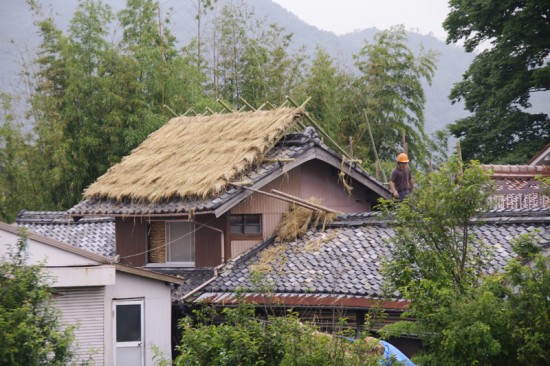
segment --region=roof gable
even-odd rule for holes
[[[532,166],[539,165],[537,166],[544,165],[550,165],[550,143],[548,143],[545,147],[538,152],[534,157],[529,160],[528,164]]]
[[[264,156],[305,111],[301,108],[280,108],[269,111],[236,112],[225,114],[216,114],[208,116],[176,117],[151,135],[119,163],[111,168],[85,191],[85,199],[109,199],[120,201],[127,199],[137,202],[149,201],[154,203],[173,199],[206,198],[221,193],[231,181],[238,180],[243,173]]]

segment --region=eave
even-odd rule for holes
[[[369,297],[337,294],[293,293],[283,293],[261,294],[252,293],[238,294],[231,292],[205,292],[192,302],[197,303],[202,303],[227,306],[236,305],[241,301],[253,304],[292,308],[296,307],[307,308],[317,308],[326,307],[328,308],[339,307],[356,310],[367,310],[373,307],[381,307],[387,310],[398,310],[402,311],[408,309],[409,301],[401,299],[386,300],[370,298]]]

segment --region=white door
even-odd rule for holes
[[[144,364],[144,331],[143,300],[115,300],[113,304],[113,308],[115,331],[115,366],[140,366]]]

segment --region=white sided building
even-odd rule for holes
[[[153,365],[154,347],[162,352],[166,359],[171,359],[171,291],[174,285],[182,283],[181,279],[115,263],[110,258],[30,232],[27,232],[27,264],[43,263],[46,271],[54,278],[52,286],[55,290],[55,301],[62,313],[62,318],[65,323],[77,326],[75,333],[75,346],[79,361],[90,360],[93,365],[121,365],[144,366]],[[15,247],[20,235],[17,227],[0,222],[0,256],[4,257],[10,246]]]

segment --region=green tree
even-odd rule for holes
[[[304,58],[300,52],[291,55],[289,51],[292,40],[292,34],[287,33],[285,29],[275,24],[267,24],[265,20],[256,17],[254,11],[247,6],[243,1],[236,5],[230,4],[224,6],[219,16],[215,17],[209,35],[211,49],[209,61],[210,77],[208,88],[217,99],[223,99],[236,106],[241,105],[240,98],[244,98],[251,106],[258,107],[267,101],[275,105],[282,103],[286,95],[290,95],[296,86],[301,82],[304,62]]]
[[[354,85],[355,98],[348,107],[347,117],[343,130],[347,136],[352,136],[355,145],[363,147],[360,158],[374,160],[372,144],[369,138],[367,119],[370,125],[380,160],[395,161],[396,155],[404,149],[401,143],[403,133],[405,133],[409,148],[408,150],[414,164],[426,167],[430,156],[431,142],[424,130],[424,114],[425,96],[422,84],[424,80],[430,84],[435,71],[436,54],[432,51],[422,52],[416,56],[406,45],[406,34],[402,25],[377,34],[373,43],[366,42],[363,48],[354,56],[355,64],[361,73]]]
[[[59,322],[59,314],[53,304],[49,278],[43,273],[43,266],[26,265],[26,239],[23,232],[16,247],[11,249],[7,256],[2,258],[0,262],[0,284],[2,288],[0,295],[0,333],[2,337],[0,344],[0,364],[13,366],[66,365],[73,360],[74,355],[71,348],[73,337],[73,328],[64,326]]]
[[[43,195],[39,191],[37,181],[34,176],[34,169],[32,155],[33,150],[31,146],[29,134],[24,133],[23,126],[18,125],[15,121],[17,118],[13,109],[12,103],[13,99],[11,95],[0,93],[1,112],[0,117],[0,221],[10,222],[14,221],[21,207],[27,207],[30,209],[39,209],[43,203]]]
[[[489,175],[475,162],[465,167],[456,157],[435,172],[418,178],[419,188],[395,210],[396,234],[391,241],[391,256],[384,266],[384,273],[390,289],[399,291],[411,304],[405,315],[415,321],[401,321],[384,328],[382,332],[384,337],[406,334],[417,334],[424,344],[424,352],[414,359],[422,365],[466,365],[472,364],[495,365],[522,365],[543,364],[548,358],[549,340],[542,335],[548,332],[549,305],[547,300],[550,295],[550,260],[542,256],[534,234],[518,238],[513,245],[517,255],[501,273],[491,276],[484,274],[491,257],[484,244],[473,236],[473,218],[487,209],[488,197],[492,192]]]
[[[285,316],[273,316],[264,320],[256,318],[254,309],[252,305],[241,304],[235,308],[225,308],[219,313],[208,307],[194,313],[196,322],[191,317],[183,318],[180,324],[182,338],[178,348],[181,353],[175,360],[175,365],[237,365],[244,366],[253,365],[286,366],[373,365],[378,365],[379,354],[375,352],[375,343],[369,343],[363,338],[352,343],[342,334],[335,336],[319,332],[316,327],[299,321],[296,314],[290,313]],[[218,321],[223,318],[223,323]]]
[[[550,31],[550,26],[547,19],[550,12],[550,3],[536,0],[518,1],[453,0],[449,2],[451,10],[444,23],[444,27],[448,33],[447,43],[463,41],[466,52],[472,52],[479,46],[490,45],[478,55],[464,75],[462,81],[455,85],[450,95],[452,102],[464,100],[466,109],[474,114],[470,116],[456,121],[449,128],[453,135],[461,139],[462,152],[465,159],[476,159],[486,163],[499,163],[503,164],[524,163],[546,144],[550,136],[550,119],[546,113],[530,113],[532,96],[536,93],[543,93],[547,96],[550,85],[550,63],[548,59],[550,51],[550,39],[546,36]]]
[[[436,172],[420,175],[416,178],[419,188],[407,199],[407,204],[399,205],[395,215],[397,224],[391,259],[386,269],[391,283],[399,288],[406,287],[413,283],[420,283],[425,280],[443,287],[450,287],[457,293],[461,293],[464,288],[475,282],[483,264],[484,252],[483,243],[478,242],[473,235],[471,220],[479,212],[489,208],[488,198],[492,192],[490,176],[477,162],[472,162],[467,166],[455,156]]]
[[[170,33],[168,20],[163,20],[157,4],[149,0],[132,0],[117,17],[123,32],[118,44],[113,43],[114,36],[108,33],[117,19],[109,7],[96,0],[81,0],[66,34],[56,27],[52,19],[43,14],[37,3],[30,2],[43,40],[37,58],[38,72],[30,84],[34,130],[29,142],[26,164],[33,167],[31,180],[42,198],[42,209],[66,209],[80,200],[83,191],[87,186],[173,116],[172,110],[182,112],[203,102],[201,86],[202,79],[192,55],[177,50],[175,38]],[[17,189],[12,195],[24,197],[28,192]]]
[[[311,97],[310,101],[307,105],[307,109],[315,121],[319,123],[324,130],[342,146],[346,146],[348,137],[344,135],[340,129],[344,113],[344,106],[346,98],[350,93],[353,76],[344,73],[335,66],[335,62],[325,50],[321,48],[317,49],[310,66],[306,70],[303,84],[297,87],[296,93],[298,100],[306,100],[306,98]]]

